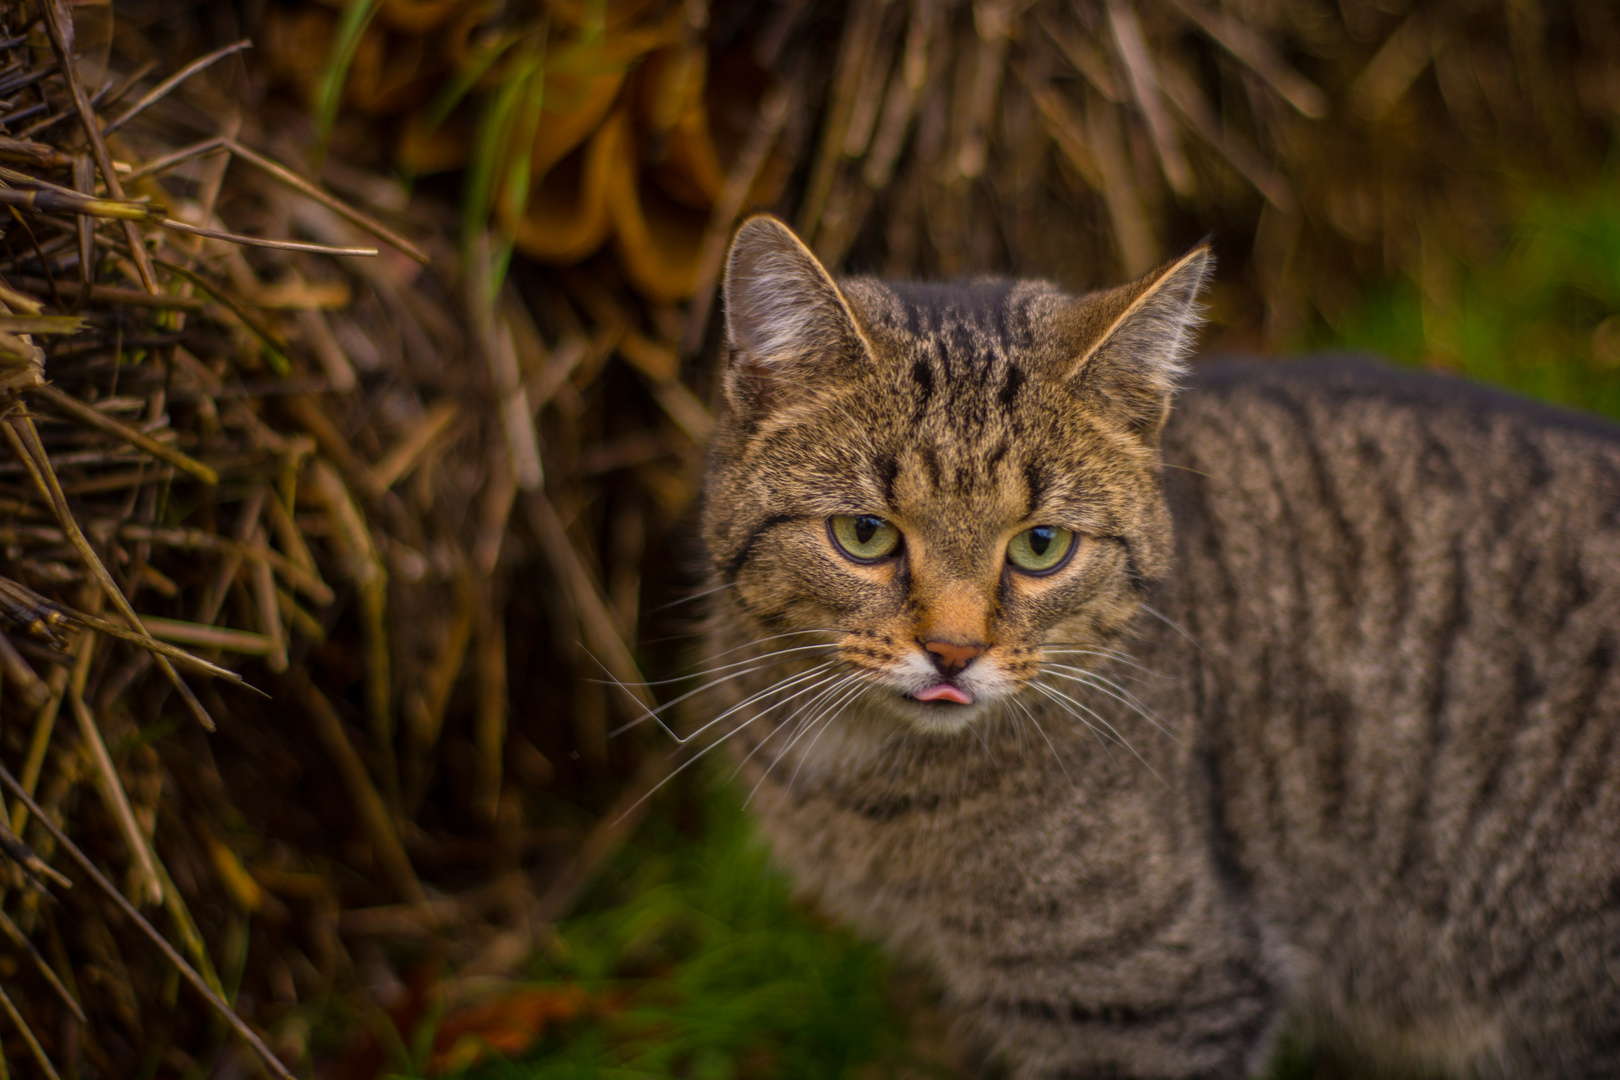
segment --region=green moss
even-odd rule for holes
[[[578,1077],[689,1077],[699,1080],[833,1078],[853,1075],[866,1066],[885,1076],[909,1062],[901,1018],[886,998],[887,965],[878,951],[842,930],[823,924],[793,899],[785,878],[774,869],[732,789],[714,783],[704,801],[702,829],[693,835],[674,828],[667,813],[655,813],[586,899],[581,914],[559,926],[556,940],[529,973],[539,985],[577,985],[605,1006],[597,1018],[559,1027],[523,1062],[493,1062],[468,1074],[476,1080],[562,1080]]]
[[[1610,182],[1577,194],[1544,195],[1532,201],[1515,230],[1515,240],[1501,257],[1478,266],[1437,265],[1424,283],[1404,277],[1370,288],[1363,304],[1333,327],[1321,326],[1306,347],[1374,350],[1406,363],[1440,367],[1558,404],[1620,418],[1620,195],[1620,186]]]

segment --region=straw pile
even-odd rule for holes
[[[7,556],[0,588],[4,828],[4,1059],[24,1071],[114,1076],[211,1064],[232,1027],[231,1051],[286,1071],[237,1011],[263,1023],[331,990],[354,970],[339,912],[398,901],[416,928],[452,926],[458,915],[434,908],[416,868],[489,860],[426,831],[458,817],[486,834],[500,803],[505,699],[501,550],[519,476],[509,450],[512,325],[488,352],[471,340],[452,251],[431,271],[428,254],[355,201],[389,204],[387,183],[359,176],[360,200],[341,200],[314,183],[231,91],[242,41],[208,53],[178,72],[159,69],[162,41],[121,27],[111,56],[88,18],[57,5],[0,5],[0,182],[8,217],[0,265],[0,365],[7,460],[0,462],[0,530]],[[450,738],[468,751],[460,799],[427,800],[462,667],[476,672]],[[296,1065],[308,1055],[295,1021],[281,1033],[281,1057]],[[522,759],[539,779],[547,762],[532,746]],[[531,417],[525,414],[527,463],[537,465]],[[432,238],[431,224],[403,221],[401,229]]]
[[[1226,267],[1213,312],[1230,341],[1286,341],[1347,308],[1368,276],[1408,273],[1441,300],[1456,266],[1501,242],[1518,190],[1593,174],[1620,118],[1620,19],[1608,4],[1309,5],[1271,0],[1087,0],[1063,7],[998,0],[496,4],[427,0],[272,5],[261,26],[226,29],[188,7],[105,8],[0,2],[0,438],[0,623],[1,834],[0,1058],[24,1072],[117,1076],[273,1060],[308,1070],[317,1016],[409,1033],[427,1009],[454,1011],[512,973],[619,843],[667,762],[607,733],[652,703],[637,658],[662,673],[680,649],[653,643],[672,619],[651,613],[681,576],[671,548],[700,476],[716,281],[729,227],[748,208],[774,206],[833,264],[888,274],[1036,273],[1088,286],[1136,273],[1214,229]],[[347,1056],[347,1075],[370,1076],[383,1058],[375,1039]]]
[[[346,110],[348,144],[367,144],[373,163],[420,175],[465,168],[467,207],[489,213],[522,253],[553,266],[593,263],[652,305],[696,297],[675,340],[686,356],[697,352],[726,226],[740,207],[770,206],[790,219],[829,263],[886,275],[1041,274],[1088,286],[1139,272],[1214,231],[1225,269],[1217,317],[1251,341],[1286,340],[1317,320],[1338,318],[1368,278],[1406,273],[1443,292],[1449,271],[1496,249],[1526,189],[1587,179],[1609,151],[1620,109],[1620,18],[1610,5],[1584,0],[1555,3],[1247,0],[1086,0],[1066,5],[999,0],[872,0],[670,4],[633,0],[483,6],[451,0],[375,0],[340,15],[317,4],[271,9],[262,38],[276,71],[325,111]],[[325,57],[350,58],[341,99]]]

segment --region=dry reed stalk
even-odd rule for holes
[[[145,892],[147,902],[153,904],[162,902],[164,890],[159,882],[154,858],[146,839],[135,819],[128,795],[117,773],[95,720],[83,701],[81,689],[69,685],[69,702],[79,727],[80,737],[87,748],[95,767],[101,794],[118,824],[136,871],[136,887]]]
[[[28,938],[4,912],[0,910],[0,929],[15,947],[26,953],[52,990],[80,1023],[87,1023],[88,1019],[81,1006],[43,956]],[[67,879],[63,878],[56,883],[65,888],[71,886]]]
[[[54,1065],[39,1043],[32,1030],[4,990],[0,988],[0,1005],[22,1037],[30,1053],[50,1080],[61,1080]]]
[[[415,904],[423,904],[428,899],[394,828],[394,819],[349,740],[340,718],[325,695],[297,670],[290,674],[288,681],[336,767],[396,892],[404,899]]]

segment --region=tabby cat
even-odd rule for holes
[[[1127,286],[1075,298],[1044,282],[987,280],[949,286],[834,278],[780,221],[757,216],[740,227],[728,257],[724,299],[729,346],[702,521],[713,578],[705,669],[727,699],[703,723],[737,750],[759,819],[783,865],[830,911],[932,967],[973,1042],[1016,1077],[1245,1077],[1261,1069],[1284,1021],[1308,1024],[1392,1067],[1464,1076],[1620,1077],[1620,432],[1604,424],[1447,380],[1348,361],[1186,364],[1212,256],[1201,248]]]

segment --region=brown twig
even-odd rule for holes
[[[1132,95],[1145,122],[1163,172],[1172,189],[1180,196],[1190,195],[1194,187],[1193,176],[1181,148],[1173,126],[1165,110],[1155,63],[1143,37],[1140,24],[1134,12],[1120,0],[1108,0],[1107,12],[1118,55],[1126,70]]]
[[[49,690],[5,634],[0,634],[0,662],[4,667],[6,680],[13,685],[27,707],[37,709],[43,706],[49,697]]]
[[[374,248],[338,247],[311,243],[258,238],[192,225],[164,216],[149,219],[163,227],[182,233],[244,245],[277,250],[350,257],[376,257],[379,251]],[[100,216],[114,216],[109,213]],[[92,211],[79,211],[86,214]]]
[[[47,879],[65,888],[70,887],[68,880],[38,857],[36,853],[14,833],[7,824],[0,822],[0,850],[25,870],[26,873],[34,877]]]
[[[67,297],[83,297],[88,290],[88,300],[97,303],[195,311],[201,311],[207,307],[206,301],[200,298],[159,293],[151,294],[119,286],[93,285],[87,290],[77,282],[55,282],[55,286]],[[42,290],[52,288],[54,283],[42,278],[18,276],[11,279],[13,284],[22,288]]]
[[[400,841],[391,815],[358,754],[349,740],[341,719],[327,698],[298,667],[289,672],[285,681],[301,704],[356,807],[362,825],[374,845],[384,872],[400,897],[414,904],[426,904],[427,896]]]
[[[212,153],[228,150],[227,141],[224,136],[215,136],[148,161],[132,171],[125,179],[132,184],[142,179],[162,172],[196,158]]]
[[[1239,20],[1223,12],[1211,12],[1192,0],[1169,0],[1172,4],[1233,56],[1246,65],[1263,79],[1299,112],[1309,118],[1320,119],[1328,116],[1329,100],[1321,89],[1292,68],[1275,53],[1267,43]]]
[[[725,185],[712,210],[701,244],[696,277],[696,286],[679,346],[681,355],[694,356],[702,346],[730,233],[781,132],[794,98],[788,89],[779,85],[771,88],[763,99],[748,140],[729,171]]]
[[[149,633],[162,645],[162,640],[259,656],[268,655],[271,650],[270,639],[264,634],[148,615],[145,619]],[[165,654],[182,658],[209,672],[241,682],[241,676],[177,649],[171,651],[163,650]],[[95,628],[108,632],[118,629],[103,622]]]
[[[543,492],[532,492],[523,497],[530,524],[560,582],[568,591],[587,646],[627,694],[642,708],[649,711],[657,707],[646,688],[646,682],[610,611],[596,578],[576,552],[561,521]]]
[[[97,771],[98,785],[108,809],[118,824],[134,866],[137,870],[137,880],[146,890],[148,903],[162,902],[163,894],[152,852],[136,819],[126,791],[117,773],[95,720],[84,702],[79,689],[69,686],[69,701],[79,726],[81,739],[88,748]]]

